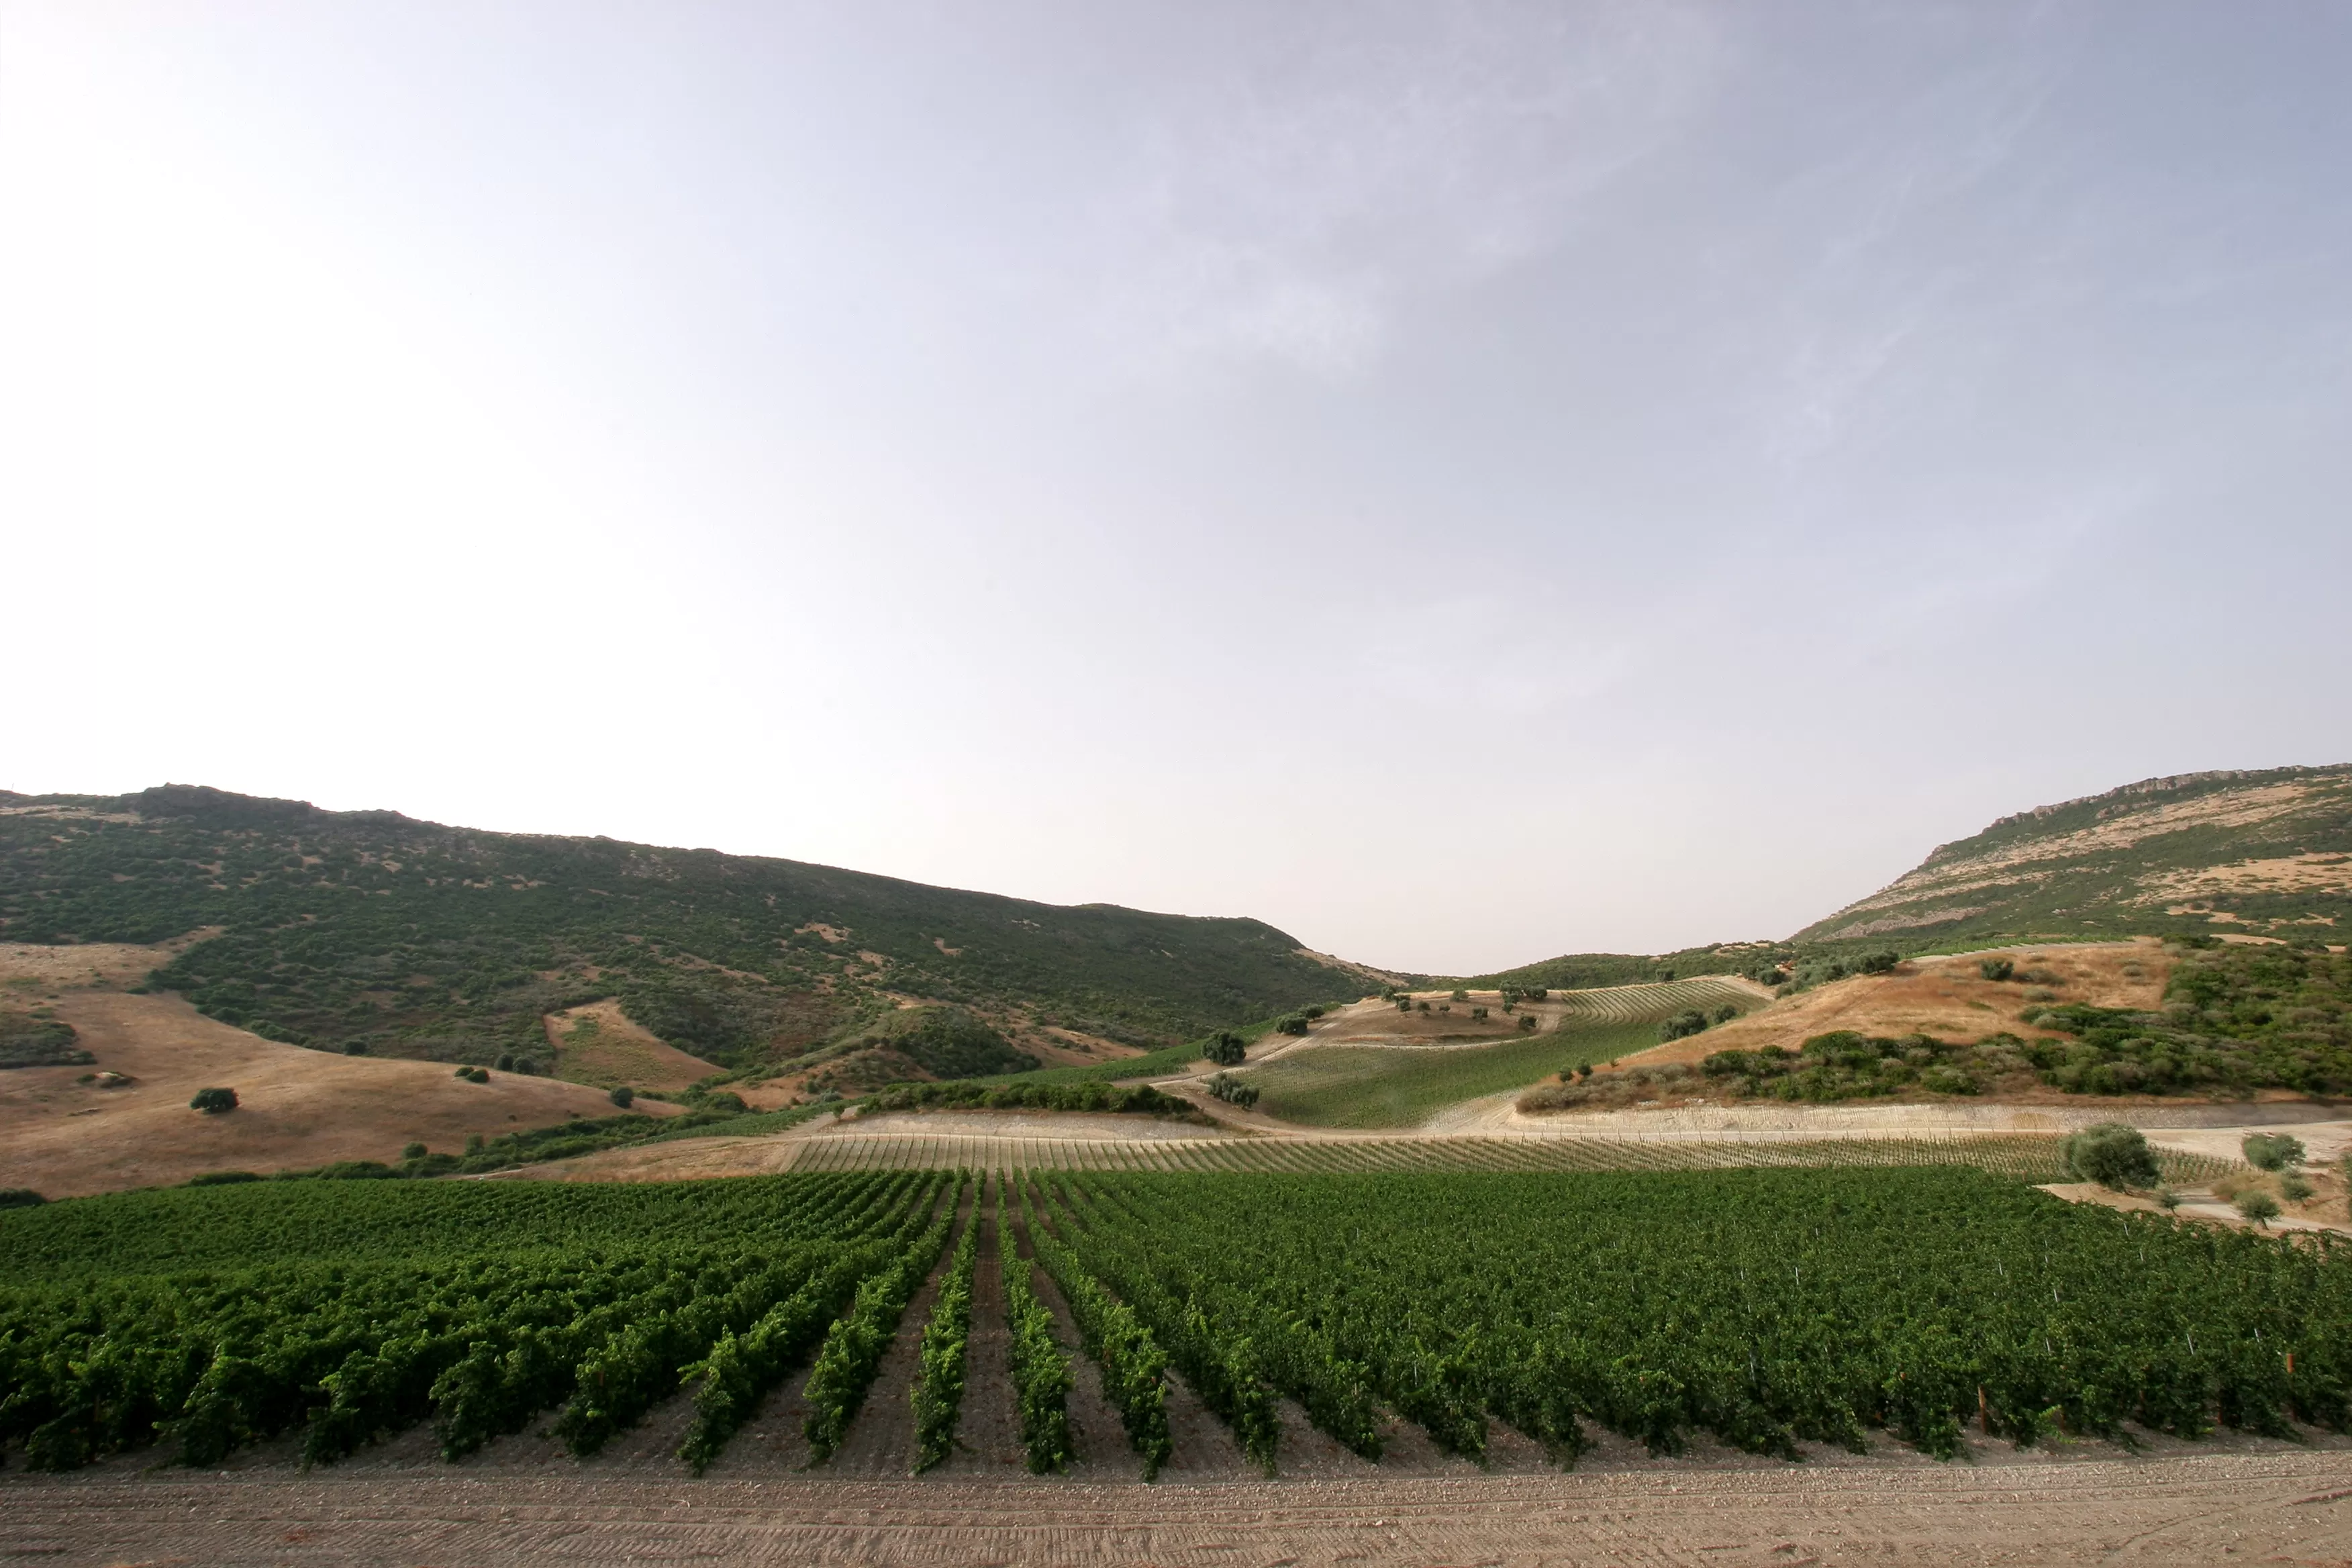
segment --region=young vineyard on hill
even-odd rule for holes
[[[584,1457],[678,1398],[681,1466],[699,1473],[795,1379],[812,1460],[842,1449],[859,1422],[908,1423],[915,1466],[953,1454],[958,1424],[986,1405],[1041,1474],[1112,1444],[1149,1473],[1183,1458],[1179,1389],[1215,1415],[1250,1461],[1278,1470],[1286,1425],[1302,1419],[1372,1460],[1410,1421],[1447,1452],[1477,1458],[1507,1426],[1570,1463],[1600,1427],[1673,1455],[1702,1433],[1748,1451],[1798,1458],[1805,1442],[1861,1447],[1880,1433],[1952,1458],[1970,1430],[2030,1444],[2053,1432],[2123,1436],[2129,1426],[2196,1437],[2221,1425],[2278,1436],[2352,1424],[2352,1253],[2332,1237],[2286,1240],[2074,1205],[1977,1169],[1163,1174],[1041,1170],[972,1181],[932,1171],[802,1174],[644,1186],[291,1182],[121,1194],[1,1213],[0,1452],[52,1470],[137,1448],[194,1465],[278,1437],[320,1464],[423,1423],[449,1459],[537,1424]],[[1074,1344],[1118,1422],[1080,1431],[1069,1419]],[[920,1342],[912,1396],[867,1398],[894,1340]],[[996,1372],[966,1386],[965,1343],[986,1330],[1003,1336]],[[982,1252],[995,1256],[983,1326],[974,1299]],[[932,1306],[908,1310],[936,1277]]]

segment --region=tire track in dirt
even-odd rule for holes
[[[416,1564],[597,1563],[695,1558],[731,1563],[866,1564],[1150,1563],[1165,1568],[1272,1564],[1412,1568],[1472,1563],[1522,1568],[1798,1564],[2339,1563],[2352,1557],[2352,1452],[2340,1449],[1951,1467],[1895,1463],[1710,1468],[1679,1465],[1597,1473],[1207,1484],[844,1479],[833,1477],[695,1482],[627,1475],[367,1474],[355,1470],[191,1477],[184,1471],[0,1477],[0,1561],[52,1561],[66,1568],[133,1563],[272,1563],[292,1568],[415,1568]]]

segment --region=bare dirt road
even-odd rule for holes
[[[697,1561],[719,1563],[1306,1565],[1669,1565],[2221,1563],[2352,1563],[2352,1453],[2333,1448],[1974,1466],[1869,1463],[1713,1468],[1679,1465],[1559,1474],[1203,1483],[777,1478],[695,1481],[640,1475],[341,1471],[189,1477],[185,1472],[0,1478],[0,1561],[92,1564],[465,1565]]]

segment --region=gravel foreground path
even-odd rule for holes
[[[97,1565],[258,1564],[462,1568],[495,1564],[662,1563],[836,1564],[1146,1564],[1167,1568],[1306,1568],[1309,1565],[1651,1565],[2282,1563],[2334,1568],[2352,1563],[2352,1453],[2338,1451],[2183,1457],[2021,1468],[1785,1469],[1159,1485],[791,1479],[692,1483],[637,1477],[414,1475],[0,1477],[0,1562]]]

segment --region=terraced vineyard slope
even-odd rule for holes
[[[2352,765],[2198,773],[2154,779],[2002,818],[1974,837],[1937,847],[1915,871],[1796,934],[1797,942],[1894,942],[1910,950],[1990,945],[2035,937],[2222,932],[2343,942],[2352,924]]]

